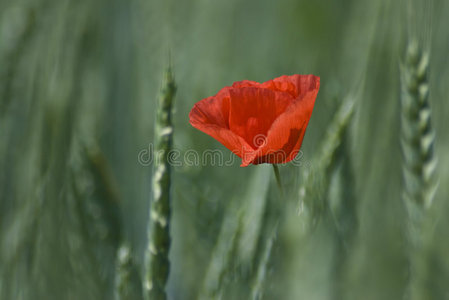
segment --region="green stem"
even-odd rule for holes
[[[283,196],[283,192],[282,183],[278,166],[276,164],[272,164],[276,180],[277,185],[282,196]]]

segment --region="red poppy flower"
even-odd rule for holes
[[[284,76],[262,83],[247,80],[236,82],[230,87],[224,87],[214,96],[206,98],[195,104],[190,113],[190,124],[194,127],[213,137],[242,159],[241,167],[251,164],[269,163],[274,164],[288,162],[295,158],[299,151],[314,105],[320,84],[320,78],[313,75],[293,75],[291,76]]]

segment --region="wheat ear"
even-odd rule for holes
[[[170,236],[170,220],[171,216],[170,197],[170,188],[171,184],[169,156],[171,152],[173,136],[172,113],[172,109],[176,88],[171,67],[166,70],[164,85],[159,98],[156,118],[155,137],[154,169],[152,183],[152,201],[150,207],[150,211],[148,227],[148,242],[146,250],[146,274],[144,285],[145,293],[148,299],[155,300],[163,300],[167,298],[165,289],[168,278],[170,264],[169,260]]]

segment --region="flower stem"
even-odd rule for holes
[[[283,192],[282,183],[278,166],[276,164],[272,164],[276,180],[276,182],[282,196],[283,196]]]

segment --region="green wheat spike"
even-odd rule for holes
[[[437,186],[435,176],[436,159],[434,155],[433,150],[435,136],[431,126],[431,113],[429,101],[429,88],[427,75],[428,71],[429,55],[425,52],[421,51],[417,42],[412,40],[407,49],[404,62],[401,67],[401,107],[402,111],[401,122],[401,142],[403,157],[403,180],[404,184],[403,199],[408,215],[409,260],[410,272],[409,284],[406,297],[412,299],[430,299],[429,294],[423,286],[427,276],[426,269],[424,223],[427,209],[431,206],[434,194]]]
[[[170,219],[171,215],[170,200],[170,189],[171,183],[169,157],[172,146],[173,135],[172,114],[172,109],[176,88],[171,67],[169,66],[165,74],[165,82],[159,98],[156,118],[155,137],[154,168],[152,186],[152,194],[153,198],[151,203],[148,227],[148,242],[146,250],[146,270],[144,286],[145,295],[152,300],[167,299],[165,289],[168,278],[170,264],[169,259],[170,237]]]
[[[140,282],[138,281],[139,275],[136,269],[135,262],[132,255],[132,250],[128,242],[123,242],[117,251],[116,266],[115,290],[116,294],[115,296],[117,300],[136,300],[142,298],[141,291],[139,288]]]
[[[353,184],[351,166],[351,158],[349,154],[349,140],[348,127],[354,111],[354,103],[351,97],[342,102],[328,128],[327,133],[322,143],[318,156],[314,158],[311,168],[305,173],[303,184],[300,190],[301,208],[308,213],[305,226],[316,226],[317,222],[324,218],[325,223],[333,234],[334,238],[334,255],[332,269],[332,299],[343,299],[343,287],[348,257],[348,251],[351,247],[353,242],[357,223],[355,208],[355,198],[353,194]]]
[[[320,147],[319,154],[313,158],[310,168],[303,168],[303,178],[299,193],[300,198],[299,205],[299,213],[306,212],[313,226],[318,222],[325,211],[327,206],[325,199],[325,194],[328,189],[329,181],[328,173],[332,168],[336,161],[338,150],[342,142],[343,137],[353,114],[354,108],[354,103],[351,97],[347,100],[343,101],[330,124],[325,137]]]
[[[409,46],[406,55],[405,63],[401,66],[402,84],[401,102],[402,108],[402,117],[401,128],[402,140],[401,142],[404,162],[403,169],[405,187],[404,192],[407,201],[416,205],[421,209],[427,208],[431,205],[435,188],[434,172],[436,165],[436,160],[433,154],[434,134],[431,125],[431,112],[429,102],[429,89],[427,75],[428,62],[429,58],[427,53],[421,53],[416,42],[412,42]]]
[[[129,245],[125,244],[122,244],[117,252],[116,279],[116,299],[127,299],[129,294],[128,288],[131,275],[129,271],[131,269],[130,265],[132,264],[131,257],[131,251]]]

